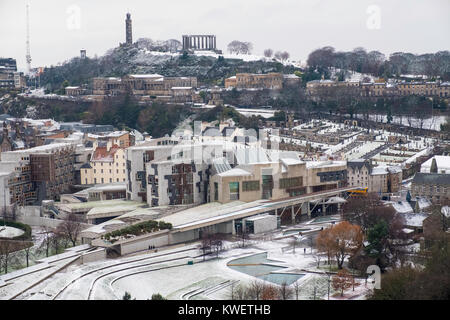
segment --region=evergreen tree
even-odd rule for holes
[[[129,292],[125,292],[124,297],[123,295],[122,300],[131,300],[131,294]]]
[[[409,189],[406,196],[406,201],[409,202],[411,201],[411,195]]]
[[[161,295],[162,294],[157,293],[155,294],[153,294],[151,298],[151,300],[168,300]]]

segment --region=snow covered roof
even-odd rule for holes
[[[450,174],[450,156],[448,156],[436,155],[425,162],[421,165],[421,169],[420,172],[422,172],[429,173],[432,164],[433,158],[434,160],[435,158],[438,171],[438,173],[443,173]]]
[[[235,176],[249,176],[253,175],[249,172],[245,170],[239,168],[235,168],[224,172],[219,173],[218,176],[224,177]]]
[[[71,143],[55,143],[51,144],[34,147],[29,149],[12,151],[7,151],[10,153],[25,153],[23,152],[30,153],[45,153],[50,152],[56,149],[73,146],[73,144]]]
[[[298,79],[301,77],[296,76],[298,75],[292,74],[284,74],[283,77],[285,78]]]
[[[112,132],[108,132],[107,134],[101,135],[89,133],[87,134],[88,138],[93,138],[97,139],[100,138],[109,138],[120,137],[130,132],[126,131],[114,131]]]
[[[397,212],[402,213],[412,213],[413,211],[413,209],[410,204],[406,201],[399,201],[397,202],[392,202],[391,204],[392,206]]]
[[[130,77],[137,78],[161,78],[164,76],[157,74],[133,74],[135,75],[130,75]]]
[[[287,158],[283,158],[279,160],[285,165],[288,166],[293,165],[304,164],[305,162],[299,159]]]
[[[450,216],[450,206],[444,206],[441,208],[441,212],[445,217],[449,218]]]
[[[242,149],[236,149],[235,152],[236,161],[238,165],[245,164],[267,163],[270,162],[267,155],[262,148],[244,148]]]
[[[421,197],[417,199],[418,204],[420,209],[423,209],[428,207],[431,206],[431,202],[427,198]]]
[[[327,167],[340,166],[344,166],[346,165],[346,161],[337,161],[327,160],[325,161],[307,161],[306,164],[307,168],[316,168]]]
[[[379,175],[386,174],[388,173],[387,168],[386,166],[377,166],[379,167],[374,167],[372,170],[371,175]]]
[[[406,226],[417,227],[422,227],[423,223],[423,219],[424,220],[430,215],[423,213],[406,213],[408,214],[404,214],[403,216],[405,220],[405,224]]]
[[[213,160],[212,159],[212,164],[216,172],[216,173],[220,173],[225,172],[232,169],[226,158],[222,157],[221,158],[217,158]]]
[[[345,203],[347,202],[344,198],[337,196],[333,196],[335,197],[331,197],[324,202],[331,204]]]

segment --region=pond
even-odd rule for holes
[[[285,273],[277,272],[275,271],[281,271],[287,267],[276,265],[278,261],[267,259],[267,252],[262,253],[256,254],[249,256],[232,260],[226,265],[230,268],[237,271],[253,276],[262,280],[268,281],[280,285],[283,283],[290,285],[300,278],[304,276],[304,274]]]

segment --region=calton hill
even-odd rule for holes
[[[449,114],[447,98],[437,96],[429,97],[416,95],[376,97],[362,96],[351,87],[340,88],[320,88],[312,97],[305,86],[308,81],[324,79],[343,81],[356,73],[366,76],[361,81],[368,81],[371,76],[386,81],[390,79],[409,81],[418,75],[429,81],[448,81],[450,77],[450,53],[446,51],[420,55],[398,52],[386,57],[383,53],[358,48],[348,52],[339,52],[330,46],[318,49],[309,54],[306,67],[301,68],[288,62],[289,53],[277,52],[274,56],[272,48],[265,50],[263,58],[250,60],[242,59],[242,53],[250,55],[252,45],[246,41],[247,49],[241,52],[229,46],[227,51],[238,53],[234,59],[232,55],[207,56],[179,52],[179,42],[172,40],[157,42],[147,39],[140,39],[131,46],[123,46],[111,49],[102,57],[74,58],[56,66],[46,67],[39,81],[47,94],[64,95],[65,87],[82,85],[91,86],[93,77],[119,77],[131,74],[145,74],[156,73],[166,76],[193,76],[198,78],[198,89],[204,103],[208,103],[211,97],[210,88],[223,87],[225,79],[238,73],[260,73],[279,72],[285,74],[295,74],[301,77],[301,86],[284,85],[281,90],[221,90],[221,97],[224,104],[239,107],[257,107],[268,106],[284,112],[294,112],[297,119],[310,120],[316,118],[346,119],[357,118],[371,126],[378,122],[393,123],[394,117],[400,120],[401,126],[411,127],[414,119],[416,130],[428,131],[424,121],[433,116],[445,116]],[[81,121],[98,124],[112,124],[118,128],[143,130],[156,137],[171,133],[181,121],[189,117],[193,120],[218,120],[227,114],[241,126],[248,128],[257,128],[261,116],[244,117],[232,108],[220,106],[212,111],[196,110],[188,106],[160,103],[138,103],[129,92],[120,96],[108,97],[102,101],[61,100],[19,96],[17,92],[0,93],[3,112],[19,117],[53,118],[58,121]],[[448,122],[441,125],[442,132],[449,134]],[[275,116],[282,119],[284,113]]]

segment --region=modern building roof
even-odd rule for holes
[[[293,165],[304,164],[305,162],[299,159],[287,158],[281,158],[280,160],[284,165],[289,166]]]
[[[248,164],[266,163],[270,162],[270,161],[267,155],[262,148],[255,148],[249,147],[251,148],[240,148],[235,150],[235,154],[236,162],[237,165]]]
[[[217,158],[213,160],[212,161],[212,165],[216,173],[219,174],[227,171],[232,169],[226,158],[222,157],[221,158]]]
[[[245,170],[239,168],[236,168],[217,174],[222,177],[237,176],[249,176],[253,175],[249,172]]]

